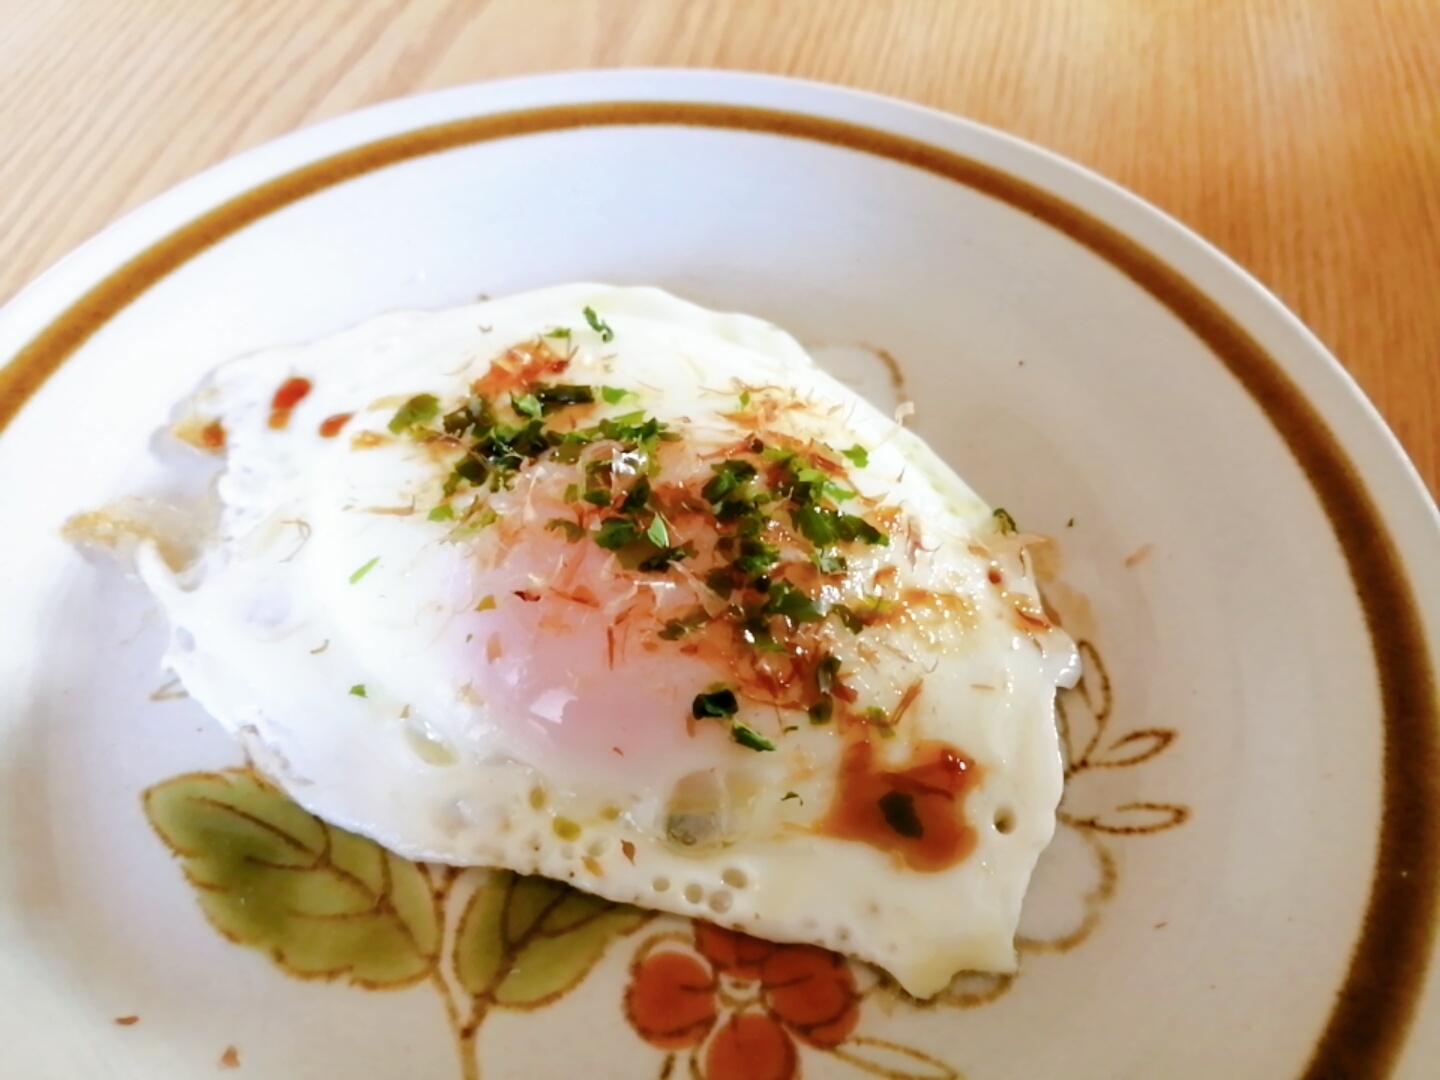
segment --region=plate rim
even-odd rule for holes
[[[497,139],[596,126],[689,126],[801,138],[918,168],[1029,214],[1107,262],[1187,325],[1258,406],[1305,474],[1341,549],[1366,624],[1383,710],[1382,813],[1376,862],[1349,969],[1301,1078],[1385,1078],[1399,1064],[1433,958],[1440,882],[1440,790],[1428,780],[1440,758],[1440,716],[1426,615],[1440,617],[1417,586],[1416,575],[1436,566],[1411,566],[1396,538],[1440,552],[1440,518],[1404,449],[1350,375],[1301,322],[1255,279],[1198,235],[1134,194],[1061,156],[976,122],[881,95],[786,77],[718,71],[632,70],[541,75],[473,84],[385,102],[312,125],[213,166],[122,217],[52,266],[0,309],[0,341],[18,320],[21,342],[0,370],[0,437],[40,387],[108,321],[170,273],[252,222],[346,180],[417,158]],[[1302,349],[1299,365],[1314,364],[1354,413],[1336,426],[1247,322],[1199,284],[1151,246],[1205,257]],[[938,142],[900,133],[908,120],[942,127],[1073,182],[1066,193]],[[1366,475],[1383,465],[1399,467],[1411,495],[1406,510],[1429,510],[1407,523],[1382,510]],[[1083,202],[1116,198],[1162,234],[1141,238]],[[844,116],[888,112],[893,126],[873,126]],[[1379,435],[1382,458],[1356,441]],[[807,109],[786,97],[809,98],[833,107]],[[135,246],[128,259],[106,248]],[[21,314],[40,325],[25,335]],[[1369,460],[1357,463],[1355,449],[1369,450]]]

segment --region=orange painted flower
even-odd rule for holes
[[[626,1013],[633,1027],[651,1044],[665,1050],[682,1049],[700,1044],[710,1032],[718,1017],[717,981],[713,973],[698,960],[682,952],[662,951],[651,955],[635,967],[626,996]]]
[[[859,1021],[859,997],[852,971],[843,957],[813,946],[777,945],[697,921],[691,937],[661,934],[636,954],[625,999],[626,1015],[637,1033],[654,1047],[671,1052],[686,1050],[701,1057],[705,1080],[791,1080],[798,1075],[798,1042],[824,1050],[835,1049],[851,1035]]]

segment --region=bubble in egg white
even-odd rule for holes
[[[404,721],[405,736],[414,754],[427,765],[438,767],[452,766],[458,762],[459,756],[454,748],[428,725],[412,717]]]
[[[563,817],[557,817],[552,820],[552,829],[556,836],[565,841],[572,841],[577,839],[581,836],[582,830],[578,823]]]

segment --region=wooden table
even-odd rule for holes
[[[879,91],[972,117],[1052,148],[1113,178],[1197,229],[1267,283],[1336,352],[1393,426],[1434,493],[1440,483],[1440,4],[1419,0],[574,0],[0,0],[0,301],[126,210],[214,162],[304,124],[398,95],[523,72],[621,65],[697,65],[786,73]]]

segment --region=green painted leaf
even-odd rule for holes
[[[514,1008],[533,1008],[544,1004],[567,992],[584,978],[598,961],[612,940],[636,929],[647,919],[639,910],[606,905],[607,910],[601,911],[574,929],[560,935],[536,937],[521,955],[507,977],[497,988],[494,995],[497,1004]]]
[[[531,1009],[543,1006],[569,991],[587,975],[611,941],[638,928],[649,916],[640,910],[581,893],[563,884],[539,877],[522,877],[506,872],[490,872],[479,882],[462,915],[455,940],[454,969],[458,982],[473,997],[506,1008]]]
[[[522,948],[540,920],[549,914],[550,910],[563,901],[566,888],[559,883],[542,877],[514,877],[510,885],[509,896],[505,906],[504,945],[509,950]]]
[[[264,951],[281,968],[303,977],[338,978],[372,988],[402,988],[428,976],[441,950],[441,918],[430,883],[417,865],[395,856],[371,841],[326,824],[299,807],[280,790],[247,769],[183,775],[146,790],[144,808],[159,836],[180,859],[208,920],[230,940]]]
[[[453,970],[459,985],[474,998],[483,996],[497,979],[504,957],[504,934],[503,927],[509,890],[513,875],[502,871],[489,871],[471,896],[463,912],[457,929],[453,953]]]

